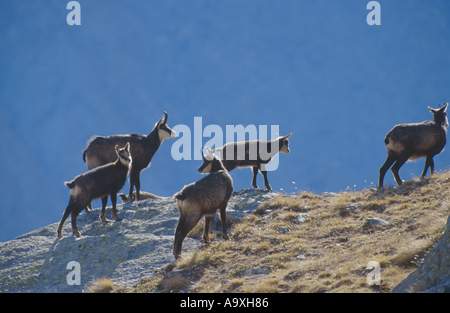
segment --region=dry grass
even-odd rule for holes
[[[343,192],[330,196],[318,195],[306,192],[293,196],[282,195],[261,205],[255,213],[232,225],[229,241],[223,241],[218,235],[212,242],[196,252],[183,251],[183,258],[127,291],[136,292],[163,290],[182,290],[192,292],[339,292],[351,293],[372,292],[389,292],[423,262],[425,256],[443,233],[450,210],[450,171],[422,180],[418,179],[404,183],[402,187],[387,187],[380,191],[373,189],[350,192]],[[381,286],[368,286],[366,266],[370,261],[377,261],[381,266]],[[370,225],[364,221],[370,217],[377,217],[389,221],[388,225]],[[298,222],[297,215],[307,212],[308,216],[303,222]],[[343,214],[342,208],[349,206],[355,210]]]
[[[86,292],[87,293],[109,293],[113,290],[114,286],[114,282],[111,279],[104,277],[101,278],[94,281],[87,287]]]

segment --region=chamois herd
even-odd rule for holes
[[[71,181],[65,183],[70,189],[70,199],[57,230],[57,236],[62,238],[62,228],[66,219],[71,215],[72,230],[76,237],[80,237],[76,221],[78,215],[84,208],[88,214],[92,208],[91,203],[93,199],[102,198],[101,222],[107,222],[105,212],[108,196],[112,199],[112,216],[116,221],[120,220],[116,210],[117,194],[124,185],[128,174],[130,175],[130,189],[128,195],[120,194],[122,201],[126,202],[157,197],[150,193],[140,191],[140,172],[148,167],[154,155],[164,140],[175,137],[176,133],[167,125],[168,115],[165,111],[163,115],[148,135],[115,135],[107,137],[94,136],[89,140],[86,148],[83,152],[83,159],[90,170],[77,176]],[[174,197],[180,214],[175,233],[173,253],[177,260],[181,254],[182,242],[203,216],[205,216],[203,239],[206,243],[209,239],[208,228],[213,215],[219,210],[222,223],[222,237],[227,240],[225,209],[233,191],[233,180],[228,172],[239,167],[251,167],[253,172],[252,187],[258,188],[256,181],[257,173],[261,172],[264,178],[264,185],[267,190],[271,189],[264,166],[279,152],[290,154],[289,141],[290,134],[269,141],[255,140],[228,143],[220,148],[212,149],[205,147],[207,154],[200,150],[203,160],[198,170],[201,174],[209,174],[198,181],[184,186]],[[383,188],[383,180],[388,169],[392,166],[391,170],[398,185],[402,184],[398,171],[406,161],[426,157],[425,167],[421,177],[426,175],[428,169],[434,174],[434,164],[433,157],[442,151],[446,143],[448,121],[446,111],[449,103],[445,103],[443,107],[436,109],[428,108],[433,115],[433,120],[415,123],[397,125],[384,137],[388,156],[379,171],[378,189]],[[220,152],[220,158],[212,152]],[[227,153],[231,149],[235,150]]]

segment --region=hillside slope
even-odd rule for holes
[[[183,258],[175,263],[172,253],[173,233],[179,216],[173,198],[157,198],[117,206],[122,221],[103,224],[98,219],[99,208],[91,214],[82,213],[77,221],[83,237],[75,239],[71,233],[69,222],[65,224],[62,239],[56,238],[56,223],[0,244],[0,292],[81,292],[103,277],[109,278],[115,292],[163,292],[171,291],[194,292],[390,292],[447,291],[450,274],[450,254],[446,248],[450,243],[450,231],[445,232],[447,220],[450,214],[450,172],[444,172],[427,179],[405,182],[402,187],[387,187],[380,191],[373,189],[317,194],[307,192],[291,195],[268,192],[258,189],[242,190],[234,194],[227,209],[230,225],[229,233],[231,240],[222,241],[218,225],[213,226],[210,245],[201,244],[202,220],[183,243]],[[81,269],[81,285],[68,285],[66,279],[72,270],[66,266],[71,261],[79,261]],[[371,269],[365,269],[371,260],[380,263],[380,285],[369,286],[367,277],[372,277]]]
[[[450,172],[445,172],[430,178],[405,182],[402,187],[389,187],[382,190],[368,189],[364,191],[316,194],[305,192],[295,196],[281,195],[264,203],[252,214],[245,217],[242,222],[234,224],[230,232],[233,239],[227,242],[217,241],[185,255],[184,259],[164,268],[154,276],[145,279],[131,287],[118,286],[115,291],[139,292],[158,291],[211,292],[416,292],[441,292],[449,290],[450,276],[450,255],[447,248],[450,243],[450,228],[443,237],[450,210]],[[372,274],[373,267],[366,268],[372,260],[380,264],[380,285],[375,284],[369,285],[376,277]],[[411,277],[399,287],[395,288],[412,272]],[[427,276],[426,283],[416,283]]]
[[[172,253],[173,237],[179,214],[173,198],[163,197],[118,205],[118,214],[122,221],[103,224],[98,217],[101,209],[95,209],[89,215],[82,211],[77,220],[81,238],[75,238],[72,234],[69,217],[64,226],[62,239],[56,238],[56,232],[59,222],[49,225],[0,244],[0,292],[82,292],[91,281],[104,277],[112,278],[119,285],[132,285],[174,260]],[[244,190],[235,194],[228,204],[228,213],[237,218],[249,213],[265,200],[278,195],[273,192],[268,193],[260,190]],[[80,285],[69,285],[66,280],[73,267],[66,268],[71,260],[80,263]],[[183,252],[197,249],[201,243],[198,239],[186,238],[183,244]],[[112,219],[110,206],[106,212],[107,219]]]

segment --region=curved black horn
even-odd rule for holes
[[[167,123],[168,115],[166,111],[163,111],[164,115],[165,113],[165,117],[164,124],[166,124]]]

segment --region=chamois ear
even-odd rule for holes
[[[437,110],[434,109],[429,106],[427,107],[433,114],[436,113]]]
[[[157,123],[157,125],[159,125],[163,124],[164,120],[164,116],[163,115]]]
[[[116,154],[119,155],[119,147],[117,144],[115,147]]]
[[[448,107],[448,103],[444,103],[443,112],[446,112]]]
[[[207,157],[206,155],[207,160],[211,161],[214,157],[214,155],[211,149],[209,148],[211,147],[206,146],[205,148],[207,152]]]
[[[285,138],[285,139],[290,137],[292,134],[292,132],[287,135],[283,137]]]
[[[129,154],[130,152],[130,144],[128,141],[125,147],[125,148]]]

